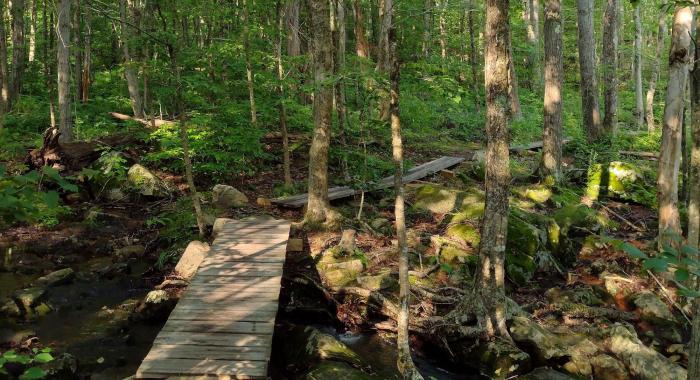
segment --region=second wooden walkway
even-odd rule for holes
[[[156,339],[151,350],[137,371],[136,378],[155,378],[184,377],[234,379],[265,379],[270,355],[287,242],[289,237],[290,222],[257,217],[245,220],[228,222],[213,244],[209,253]]]

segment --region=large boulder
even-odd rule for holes
[[[245,207],[249,201],[246,195],[230,185],[216,184],[212,190],[212,200],[215,205],[221,208],[236,208]]]
[[[142,195],[147,196],[164,197],[168,196],[171,192],[170,186],[162,179],[140,164],[135,164],[128,170],[127,177],[129,185]]]
[[[644,291],[632,297],[632,301],[637,308],[642,318],[652,322],[656,322],[675,323],[675,319],[668,305],[652,292],[648,291]]]
[[[75,272],[70,268],[65,268],[50,273],[44,276],[40,277],[37,281],[39,285],[50,287],[68,284],[74,280],[75,276]]]
[[[322,266],[321,272],[327,283],[330,287],[342,287],[356,280],[359,275],[364,269],[364,265],[360,259],[351,259],[351,260],[332,263]]]
[[[198,241],[191,241],[188,245],[177,264],[175,270],[179,275],[182,278],[189,280],[195,275],[199,266],[209,251],[211,247],[206,243]]]
[[[283,358],[287,368],[295,372],[303,372],[308,368],[313,367],[319,363],[326,361],[340,362],[348,364],[355,367],[366,367],[366,365],[357,353],[331,335],[322,332],[314,327],[308,326],[287,326],[281,328],[286,329],[282,343],[283,347]]]

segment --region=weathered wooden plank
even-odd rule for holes
[[[263,349],[255,350],[248,347],[213,347],[186,345],[154,345],[147,357],[148,360],[173,359],[205,359],[220,360],[255,361],[268,361],[267,352]]]
[[[205,304],[209,307],[213,308],[217,306],[238,303],[259,303],[263,302],[269,304],[276,304],[279,299],[279,293],[267,292],[243,294],[232,294],[229,292],[189,292],[179,301],[187,304],[194,303],[198,303]]]
[[[191,281],[190,286],[200,286],[203,284],[217,285],[218,284],[229,284],[233,285],[236,284],[242,287],[250,286],[259,287],[280,287],[282,275],[276,276],[250,277],[231,278],[229,277],[203,276],[198,275]]]
[[[227,375],[236,376],[232,378],[253,378],[264,377],[267,372],[267,362],[245,360],[241,361],[202,359],[160,359],[143,363],[139,371],[142,375],[152,372],[173,375]]]
[[[408,170],[402,178],[402,183],[411,182],[455,165],[465,160],[465,157],[450,157],[446,156],[415,167]],[[301,207],[308,202],[308,194],[303,194],[285,198],[276,198],[271,200],[271,202],[282,206],[296,208]],[[333,200],[355,195],[359,191],[347,186],[330,188],[328,194],[329,200]],[[394,176],[390,176],[383,179],[370,189],[371,191],[378,190],[392,186],[394,181]]]
[[[238,310],[230,311],[227,315],[219,313],[213,313],[208,310],[181,310],[183,311],[174,310],[168,319],[185,320],[197,320],[238,321],[261,322],[274,322],[276,314],[268,312],[262,313],[261,312],[255,313],[244,310]]]
[[[274,322],[268,322],[235,321],[221,320],[186,320],[170,319],[165,324],[161,331],[180,332],[197,332],[206,331],[216,333],[233,333],[244,334],[242,333],[271,334],[274,330]]]
[[[283,268],[267,269],[263,269],[259,270],[250,268],[237,269],[233,268],[219,268],[210,266],[208,267],[201,267],[196,276],[226,276],[249,277],[268,277],[281,276],[283,272]]]
[[[171,344],[192,345],[215,346],[230,346],[253,347],[266,347],[271,343],[272,335],[252,334],[216,333],[202,332],[178,332],[162,331],[155,339],[154,344]]]

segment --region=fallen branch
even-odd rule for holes
[[[161,119],[154,119],[156,118],[150,120],[138,118],[124,114],[119,113],[115,112],[108,113],[114,118],[118,120],[125,121],[134,121],[139,123],[147,127],[152,127],[157,128],[164,125],[170,125],[175,123],[172,121]]]
[[[653,152],[633,151],[622,151],[618,152],[622,155],[631,156],[647,159],[653,160],[657,160],[658,158],[658,154]]]

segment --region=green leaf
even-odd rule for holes
[[[683,296],[690,298],[696,298],[700,297],[700,291],[690,289],[686,288],[678,288],[678,293]]]
[[[645,259],[643,266],[646,269],[651,270],[657,272],[665,272],[668,268],[668,263],[666,259],[660,258],[651,258],[646,260]]]
[[[46,352],[44,352],[37,354],[34,358],[34,360],[40,363],[47,363],[53,360],[54,360],[54,358],[50,353]]]
[[[54,191],[50,191],[44,194],[44,200],[46,204],[49,208],[54,208],[58,206],[59,198],[58,194]]]
[[[684,245],[681,247],[681,251],[684,255],[694,257],[700,255],[700,250],[692,246],[688,245]]]
[[[648,256],[643,252],[632,244],[626,242],[621,245],[622,250],[626,252],[629,255],[634,258],[641,259],[648,259]]]
[[[27,380],[42,379],[46,377],[47,373],[42,369],[38,367],[30,367],[20,376],[20,380]]]
[[[682,283],[686,281],[687,281],[690,276],[688,270],[684,268],[677,268],[675,272],[675,280]]]

